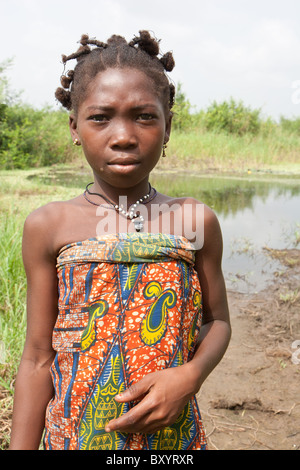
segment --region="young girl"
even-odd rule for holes
[[[163,153],[170,136],[174,90],[165,73],[172,70],[174,63],[171,52],[160,57],[158,42],[145,30],[128,44],[121,36],[112,36],[105,44],[82,35],[79,51],[62,60],[77,59],[76,69],[61,78],[63,88],[57,90],[56,97],[70,112],[70,129],[74,144],[81,146],[94,175],[94,182],[88,185],[81,195],[69,201],[50,203],[29,215],[24,225],[23,256],[28,284],[28,325],[25,345],[16,382],[11,444],[10,449],[38,449],[43,432],[45,449],[149,449],[158,450],[205,449],[206,441],[195,396],[205,379],[222,358],[230,339],[230,324],[224,282],[221,268],[222,246],[221,232],[215,215],[210,209],[192,198],[173,198],[157,192],[149,183],[149,175]]]

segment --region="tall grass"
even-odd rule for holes
[[[276,168],[283,165],[300,171],[300,119],[287,119],[282,117],[279,123],[269,118],[263,118],[259,109],[253,110],[243,104],[232,99],[227,102],[219,103],[215,102],[206,110],[202,110],[194,114],[190,113],[190,105],[181,91],[179,102],[175,103],[172,134],[168,151],[169,161],[162,162],[165,167],[167,162],[171,166],[194,169],[242,170],[253,168],[257,169]]]
[[[58,185],[49,186],[29,177],[35,175],[40,171],[43,175],[47,175],[47,169],[40,170],[20,170],[0,172],[1,183],[0,190],[0,205],[1,209],[0,216],[0,385],[12,394],[12,386],[21,357],[25,337],[26,323],[26,293],[27,283],[22,258],[22,238],[24,222],[28,214],[38,207],[54,200],[66,200],[78,195],[78,188],[65,188]]]
[[[3,212],[0,216],[0,223],[1,227],[0,238],[0,330],[1,352],[0,375],[0,383],[4,388],[12,393],[12,384],[23,347],[25,331],[26,316],[26,280],[22,261],[21,252],[22,227],[23,223],[22,218],[12,210]]]
[[[0,188],[0,301],[0,450],[7,449],[9,442],[15,377],[20,361],[24,343],[26,330],[26,278],[22,260],[22,239],[23,227],[26,216],[36,208],[52,200],[72,198],[79,193],[77,188],[63,188],[59,186],[48,186],[30,178],[39,171],[46,175],[47,169],[40,170],[20,170],[0,172],[1,183]]]
[[[207,130],[200,126],[188,129],[184,132],[175,129],[171,134],[170,142],[167,151],[168,159],[160,163],[166,167],[170,166],[199,170],[206,169],[229,170],[237,170],[242,171],[250,168],[261,169],[272,168],[274,169],[279,166],[292,167],[297,167],[300,171],[300,134],[288,132],[279,126],[274,125],[269,127],[269,129],[263,129],[255,135],[247,134],[240,136],[236,134],[229,134],[223,131]]]
[[[19,213],[12,209],[8,211],[3,211],[0,215],[0,330],[0,449],[3,450],[9,446],[10,424],[12,410],[14,381],[21,355],[24,343],[26,324],[26,282],[21,253],[21,244],[23,220]]]

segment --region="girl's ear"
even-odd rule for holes
[[[165,134],[165,142],[166,144],[169,140],[171,132],[171,128],[172,124],[173,113],[170,112],[169,117],[166,121]]]
[[[77,130],[77,119],[75,115],[71,114],[69,117],[69,125],[71,136],[73,141],[73,143],[76,139],[78,143],[79,141],[79,136]]]

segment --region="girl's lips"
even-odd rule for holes
[[[108,165],[120,165],[122,166],[135,165],[139,163],[138,161],[130,158],[117,158],[119,159],[115,159],[109,162]]]
[[[108,164],[110,168],[122,173],[127,173],[131,171],[136,168],[139,164],[139,162],[131,160],[115,160],[117,161],[113,161]]]

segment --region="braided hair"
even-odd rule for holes
[[[143,30],[128,43],[122,36],[115,35],[111,36],[106,43],[101,42],[95,39],[91,39],[88,35],[82,35],[79,49],[74,53],[68,56],[63,55],[62,60],[64,64],[73,59],[77,59],[77,64],[74,70],[71,70],[61,77],[61,82],[62,88],[57,88],[55,95],[56,99],[68,110],[72,110],[77,114],[80,103],[84,100],[90,83],[100,71],[104,71],[110,68],[134,68],[143,71],[153,82],[157,94],[162,101],[164,106],[165,114],[169,112],[174,104],[175,94],[175,87],[169,80],[165,72],[169,72],[173,70],[175,63],[171,51],[159,57],[159,41],[152,37],[148,31]]]

